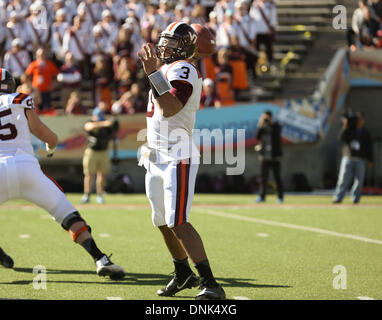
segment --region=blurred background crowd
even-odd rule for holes
[[[382,0],[360,0],[358,3],[358,8],[353,12],[351,27],[347,31],[347,39],[349,48],[354,51],[360,48],[382,48]]]
[[[158,43],[160,32],[170,23],[176,21],[183,21],[190,24],[197,23],[207,26],[216,37],[217,53],[200,61],[200,67],[204,80],[201,108],[231,105],[240,100],[239,93],[248,89],[248,77],[257,78],[256,65],[260,46],[264,46],[269,66],[273,61],[273,53],[272,49],[277,22],[276,5],[273,0],[223,0],[219,1],[203,0],[165,0],[147,1],[125,0],[0,0],[0,64],[12,73],[17,82],[19,92],[33,95],[40,113],[48,114],[87,114],[102,101],[105,105],[107,113],[115,112],[132,114],[146,111],[148,83],[136,54],[144,42]]]

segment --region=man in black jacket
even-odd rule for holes
[[[256,201],[258,203],[265,202],[268,177],[270,168],[271,170],[272,168],[277,187],[278,199],[279,204],[283,202],[283,185],[281,177],[281,167],[282,147],[281,132],[282,128],[278,122],[273,120],[273,116],[271,111],[265,111],[261,117],[258,124],[258,129],[256,137],[261,143],[254,148],[260,152],[259,158],[261,170],[261,177],[260,194]]]
[[[371,167],[373,158],[372,149],[372,140],[369,132],[365,127],[365,117],[362,112],[358,112],[355,114],[349,114],[343,118],[343,127],[340,134],[340,140],[343,144],[342,151],[342,157],[336,190],[334,196],[333,203],[341,203],[351,183],[353,182],[351,193],[352,200],[355,204],[360,201],[366,170],[366,166]]]

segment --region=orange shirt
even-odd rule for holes
[[[51,61],[47,60],[44,62],[40,60],[36,60],[31,62],[27,69],[25,73],[29,76],[33,75],[32,76],[32,86],[37,89],[41,92],[46,92],[51,90],[51,82],[53,77],[56,77],[59,71],[55,64]]]

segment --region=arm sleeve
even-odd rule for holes
[[[191,95],[192,95],[193,89],[192,85],[187,82],[183,81],[175,80],[176,81],[171,81],[171,84],[173,88],[170,90],[170,94],[171,94],[179,99],[183,105],[184,106],[187,102]]]

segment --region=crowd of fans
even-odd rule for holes
[[[34,96],[38,110],[42,113],[52,109],[52,91],[60,90],[60,107],[67,114],[84,114],[88,113],[83,104],[82,97],[83,83],[88,81],[92,84],[89,91],[94,93],[92,99],[96,107],[101,101],[106,103],[108,112],[116,111],[128,114],[145,112],[148,84],[136,54],[145,42],[157,43],[161,32],[173,21],[183,21],[190,24],[197,23],[207,26],[216,37],[217,53],[213,56],[200,61],[200,69],[205,79],[201,107],[219,107],[235,103],[239,91],[248,89],[247,75],[256,78],[256,63],[260,46],[264,44],[269,64],[274,60],[272,47],[277,19],[275,2],[271,0],[223,0],[219,1],[203,0],[158,0],[154,1],[114,0],[0,0],[0,64],[11,72],[17,81],[18,91]]]
[[[359,48],[382,48],[382,0],[360,0],[358,3],[358,8],[354,12],[352,18],[352,24],[347,33],[347,39],[349,48],[353,51],[357,50]]]

